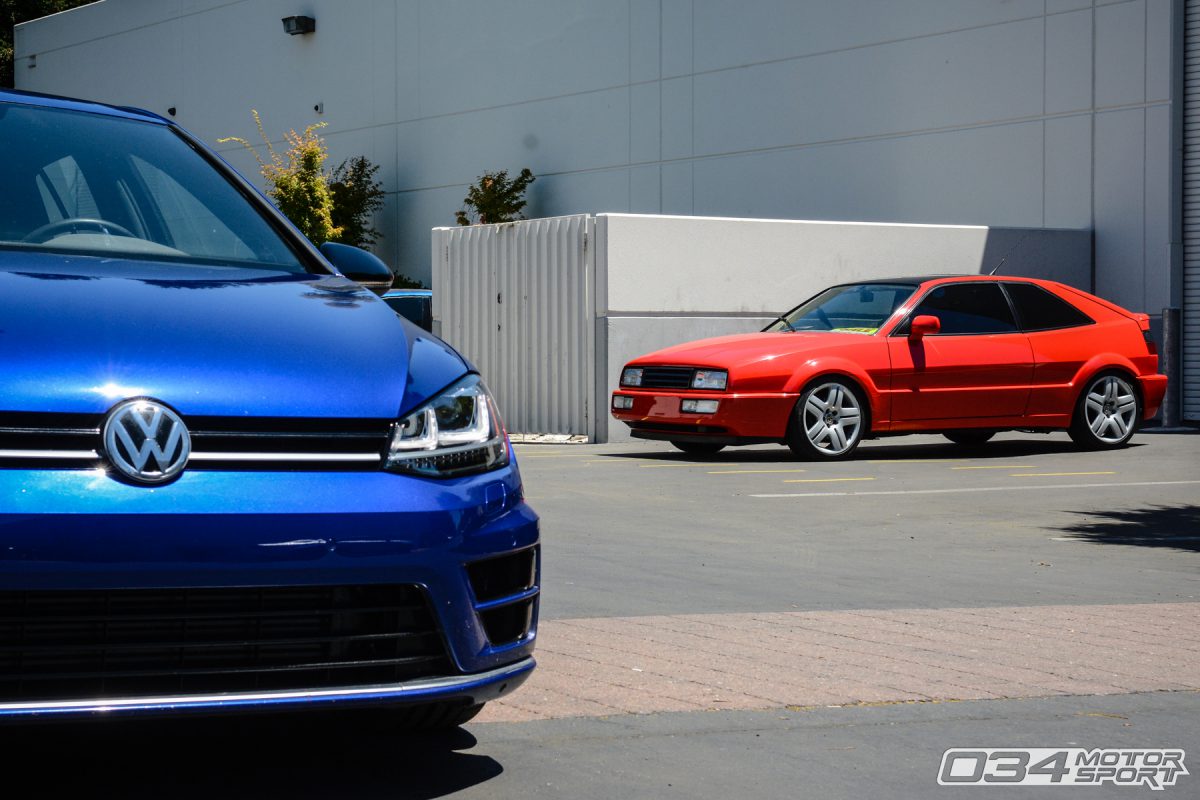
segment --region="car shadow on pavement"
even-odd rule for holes
[[[323,713],[265,717],[191,718],[10,726],[0,727],[0,745],[12,774],[25,773],[33,782],[38,796],[103,796],[129,798],[337,798],[440,798],[493,779],[503,772],[503,767],[489,756],[468,753],[478,742],[465,728],[438,734],[383,733],[352,714]]]
[[[1069,512],[1084,518],[1079,522],[1061,529],[1069,539],[1094,543],[1166,548],[1173,548],[1185,551],[1200,552],[1200,506],[1187,504],[1175,506],[1154,506],[1132,509],[1093,510]]]
[[[866,440],[846,462],[863,461],[894,461],[933,459],[1008,459],[1032,456],[1083,452],[1073,442],[1063,439],[1030,438],[997,441],[975,446],[965,446],[952,443],[933,443],[907,444],[898,439]],[[675,461],[683,463],[720,463],[737,464],[794,462],[798,460],[785,446],[731,447],[712,455],[701,456],[669,451],[619,452],[594,454],[593,458],[642,459],[649,461]],[[1141,448],[1145,444],[1133,441],[1123,449]]]

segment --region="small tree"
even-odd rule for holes
[[[521,212],[527,203],[523,195],[528,187],[536,178],[528,168],[523,168],[516,178],[509,180],[507,170],[484,174],[478,178],[476,183],[470,186],[464,202],[465,208],[456,212],[456,221],[461,226],[507,222],[525,218]]]
[[[363,247],[375,244],[381,233],[371,226],[374,214],[383,204],[384,192],[380,183],[374,177],[379,168],[364,157],[360,156],[345,161],[335,169],[330,177],[329,184],[333,205],[332,222],[342,231],[335,241],[354,246]]]
[[[217,142],[239,142],[252,153],[259,165],[262,174],[269,184],[268,193],[282,212],[311,241],[318,244],[337,239],[344,231],[333,222],[333,196],[324,167],[328,152],[323,139],[315,132],[326,123],[317,123],[306,127],[301,134],[292,129],[284,135],[288,148],[282,154],[275,150],[266,135],[257,110],[252,110],[256,126],[269,154],[269,160],[264,160],[246,139],[239,137],[224,137]]]
[[[381,234],[370,225],[373,214],[383,203],[384,192],[380,183],[374,177],[379,167],[361,156],[344,161],[331,175],[325,172],[328,151],[324,140],[315,132],[326,123],[311,124],[301,134],[293,130],[284,135],[289,148],[282,154],[275,150],[266,135],[258,111],[252,110],[257,129],[269,155],[265,161],[250,142],[240,137],[219,138],[218,143],[237,142],[247,148],[254,156],[269,187],[267,192],[281,211],[309,240],[318,245],[330,241],[361,247],[373,245]],[[402,288],[425,288],[420,282],[398,272],[393,285]]]

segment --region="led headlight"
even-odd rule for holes
[[[699,389],[722,390],[726,389],[728,378],[727,372],[723,370],[696,370],[693,375],[692,384],[692,388]]]
[[[621,381],[621,385],[628,386],[640,386],[642,382],[643,369],[639,368],[625,368],[622,374]]]
[[[434,477],[460,476],[498,468],[508,463],[508,449],[502,424],[493,401],[478,375],[469,375],[394,425],[387,460],[389,470]]]

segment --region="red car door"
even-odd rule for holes
[[[1077,388],[1071,384],[1087,360],[1097,352],[1097,337],[1092,319],[1063,299],[1034,284],[1006,280],[1004,286],[1017,312],[1021,326],[1028,336],[1035,363],[1026,415],[1033,420],[1040,416],[1068,415],[1072,414]]]
[[[892,371],[893,421],[903,427],[905,422],[1021,416],[1026,411],[1033,371],[1033,354],[1027,336],[1019,331],[1008,301],[996,281],[967,281],[940,285],[927,292],[909,318],[888,340]],[[923,314],[939,318],[940,331],[915,340],[907,336],[910,320]]]

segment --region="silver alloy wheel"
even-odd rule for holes
[[[857,444],[862,422],[862,414],[859,402],[853,391],[839,382],[830,382],[819,386],[809,392],[801,411],[801,422],[807,438],[813,448],[828,456],[836,456],[848,452]]]
[[[1129,436],[1135,426],[1138,407],[1135,391],[1127,381],[1115,375],[1107,375],[1094,382],[1089,388],[1084,404],[1085,422],[1096,439],[1107,444],[1119,444]]]

